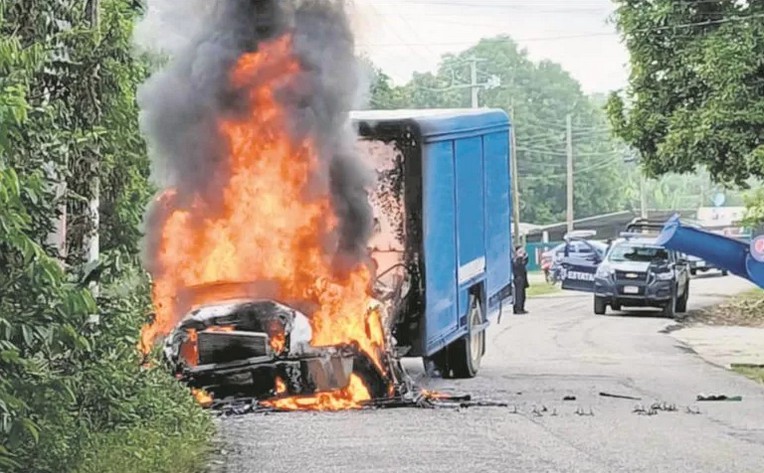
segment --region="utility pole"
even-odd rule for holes
[[[524,244],[524,239],[520,231],[520,207],[519,184],[519,176],[517,160],[516,145],[516,127],[514,119],[513,107],[510,107],[510,168],[510,174],[512,190],[512,199],[513,231],[517,240],[517,244]]]
[[[478,74],[477,64],[486,60],[476,57],[472,57],[465,60],[470,63],[470,71],[471,79],[469,84],[457,84],[455,77],[452,81],[452,84],[443,88],[435,88],[419,87],[423,90],[434,92],[445,92],[457,90],[471,89],[471,108],[480,108],[479,99],[479,93],[480,89],[490,90],[501,87],[501,78],[496,75],[490,75],[485,82],[479,83],[477,78]]]
[[[470,63],[471,73],[471,108],[479,108],[479,92],[477,78],[477,58],[472,58]]]
[[[89,267],[96,264],[100,256],[100,237],[99,233],[100,221],[100,156],[93,156],[90,168],[91,175],[90,190],[90,198],[86,212],[88,224],[86,230],[83,243],[86,250],[86,260]],[[95,35],[100,39],[99,29],[100,27],[100,0],[90,0],[90,15],[91,27],[94,31]],[[90,288],[94,296],[97,297],[99,290],[97,283],[91,282]]]
[[[641,218],[645,219],[648,217],[647,206],[646,183],[646,179],[644,174],[640,173],[640,214]]]
[[[492,88],[498,86],[497,79],[492,77],[490,81],[484,84],[478,83],[478,73],[477,66],[479,62],[483,62],[485,60],[476,57],[472,57],[468,59],[470,63],[471,81],[469,86],[471,90],[471,108],[479,108],[479,92],[480,88]]]
[[[567,196],[567,227],[569,233],[574,230],[574,204],[573,181],[573,158],[572,135],[572,115],[568,113],[567,118]]]

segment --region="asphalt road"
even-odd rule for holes
[[[648,312],[616,316],[593,316],[591,295],[563,294],[529,301],[530,316],[506,316],[501,325],[490,329],[488,350],[479,376],[473,380],[429,382],[429,386],[445,391],[468,392],[479,398],[509,401],[515,408],[471,408],[458,411],[404,409],[330,414],[298,413],[230,418],[220,422],[224,451],[219,469],[225,473],[287,472],[294,471],[317,472],[659,472],[764,472],[764,387],[705,362],[662,330],[673,323]],[[702,278],[693,282],[690,309],[716,303],[751,286],[737,278]],[[633,413],[638,403],[647,407],[655,401],[676,404],[679,410],[650,416]],[[699,393],[742,395],[743,402],[698,403],[694,400]],[[642,401],[600,397],[600,392],[642,397]],[[420,364],[411,359],[411,373],[421,377]],[[700,408],[700,414],[689,414],[686,407]],[[562,401],[568,395],[577,397],[575,401]]]

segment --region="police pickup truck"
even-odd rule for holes
[[[664,316],[673,318],[676,313],[686,313],[689,295],[690,271],[686,256],[658,245],[655,241],[655,236],[644,231],[660,229],[662,224],[639,219],[631,223],[620,239],[614,242],[604,260],[597,268],[594,280],[594,313],[600,315],[604,315],[608,305],[614,310],[619,310],[623,307],[653,307],[662,309]]]

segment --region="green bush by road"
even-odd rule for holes
[[[9,473],[192,473],[200,468],[214,428],[208,415],[196,406],[186,390],[160,369],[143,369],[136,349],[138,332],[149,308],[148,283],[138,266],[139,224],[150,193],[145,145],[139,136],[135,90],[147,71],[146,62],[133,56],[130,37],[139,2],[124,0],[101,0],[97,16],[80,0],[0,1],[0,472]],[[98,266],[86,265],[87,242],[96,225],[88,212],[89,202],[99,188],[101,259]],[[63,210],[68,214],[64,255],[49,238]],[[101,294],[95,298],[88,286],[98,280]]]

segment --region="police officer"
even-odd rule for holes
[[[527,314],[525,307],[526,291],[529,286],[527,270],[528,256],[522,245],[515,248],[515,255],[513,261],[513,269],[515,292],[515,297],[514,314]]]

